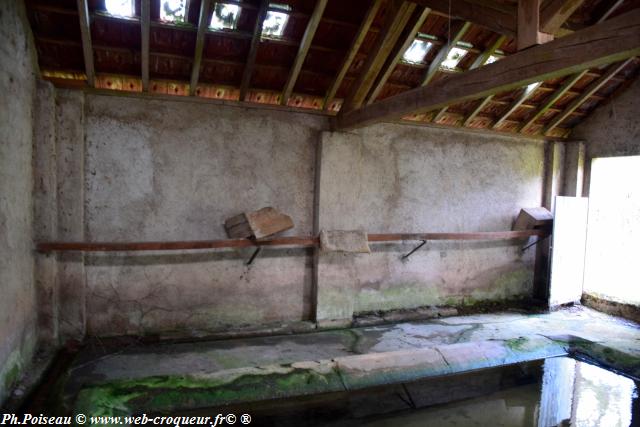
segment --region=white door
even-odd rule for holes
[[[588,207],[588,198],[576,197],[567,197],[557,196],[555,199],[554,220],[552,239],[551,281],[549,305],[553,306],[580,301],[582,295],[587,227]]]

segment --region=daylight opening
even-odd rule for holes
[[[442,63],[442,68],[451,70],[455,70],[459,63],[464,57],[468,52],[467,50],[457,47],[453,47],[449,52],[446,59]]]
[[[134,11],[134,7],[133,0],[105,0],[105,7],[108,13],[115,16],[125,17],[129,17],[133,16]]]
[[[210,28],[218,30],[232,30],[236,29],[241,10],[240,6],[221,3],[216,3],[214,7],[214,11],[211,18]]]
[[[162,0],[160,10],[160,20],[167,22],[174,22],[174,23],[186,21],[186,0]]]
[[[269,10],[263,23],[262,32],[262,37],[271,37],[278,38],[283,36],[289,15],[285,12],[290,11],[290,6],[282,4],[271,3],[270,5],[270,9],[279,9],[283,12],[277,11]]]
[[[410,46],[403,55],[403,61],[410,63],[420,63],[424,62],[424,58],[429,51],[433,45],[432,43],[424,40],[419,39],[415,39]]]

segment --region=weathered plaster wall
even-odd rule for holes
[[[36,301],[34,285],[34,261],[32,253],[32,172],[31,163],[33,132],[34,100],[36,89],[35,73],[37,69],[35,53],[22,2],[16,1],[2,1],[0,5],[0,104],[0,404],[7,397],[7,393],[31,359],[36,343]]]
[[[640,155],[640,122],[638,118],[640,111],[640,79],[636,79],[634,83],[619,96],[607,104],[598,108],[592,115],[574,129],[571,135],[572,139],[585,140],[585,165],[583,195],[588,197],[591,160],[597,157],[627,156]]]
[[[314,115],[220,106],[201,103],[87,95],[85,101],[86,138],[85,171],[85,238],[92,241],[176,240],[225,239],[224,219],[238,213],[272,205],[293,217],[295,228],[287,234],[312,235],[314,184],[314,156],[321,129],[327,127],[326,118]],[[90,334],[133,334],[178,331],[208,331],[275,322],[309,320],[312,316],[310,310],[312,270],[311,253],[303,249],[265,249],[250,267],[245,265],[254,249],[184,253],[97,255],[86,256],[87,303],[87,329]]]
[[[376,126],[352,133],[323,133],[322,166],[320,181],[320,229],[364,229],[372,233],[407,232],[448,232],[509,230],[521,207],[539,206],[542,198],[544,146],[540,141],[389,124]],[[430,305],[452,305],[531,296],[533,277],[533,250],[521,253],[522,241],[502,242],[430,242],[406,261],[399,258],[419,242],[408,242],[404,245],[375,245],[372,254],[325,254],[320,257],[318,275],[318,320],[327,323],[351,318],[353,312],[416,307]]]

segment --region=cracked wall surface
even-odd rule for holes
[[[35,52],[22,2],[14,1],[2,1],[0,5],[0,89],[0,179],[0,405],[5,400],[7,391],[11,388],[29,363],[35,347],[36,337],[36,301],[34,281],[34,259],[32,253],[32,188],[33,184],[31,162],[33,134],[34,100],[36,89],[35,74],[37,70]]]

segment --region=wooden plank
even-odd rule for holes
[[[150,31],[150,0],[142,0],[141,3],[141,63],[142,85],[142,90],[147,93],[149,89],[149,54],[150,49],[149,45]]]
[[[324,101],[323,108],[328,109],[342,83],[343,80],[346,75],[368,32],[372,24],[374,19],[378,12],[382,3],[382,0],[373,0],[369,8],[366,13],[364,18],[349,49],[346,54],[341,66],[326,95]]]
[[[599,78],[590,84],[579,97],[575,99],[559,114],[555,116],[547,126],[545,126],[543,133],[547,134],[556,127],[570,115],[592,95],[594,94],[616,74],[622,70],[625,66],[634,60],[634,58],[631,58],[617,63],[613,65]]]
[[[487,66],[449,77],[446,81],[438,81],[427,87],[421,87],[407,91],[353,111],[341,111],[333,121],[334,129],[339,130],[350,129],[388,120],[397,120],[409,114],[428,111],[451,104],[478,98],[524,86],[532,83],[562,76],[628,58],[640,54],[640,10],[634,10],[623,15],[545,44],[530,48],[525,52],[519,52]]]
[[[506,36],[498,36],[494,42],[485,50],[479,55],[476,58],[469,68],[471,70],[478,68],[486,64],[490,57],[495,54],[496,50],[499,49],[506,39]],[[480,109],[476,108],[472,113],[470,120],[469,116],[465,117],[463,124],[471,121],[488,102],[492,98],[488,96],[489,100],[483,101],[479,104]],[[449,106],[445,106],[437,112],[431,122],[438,122],[443,117]]]
[[[442,63],[447,57],[452,48],[458,43],[470,28],[472,24],[469,21],[461,23],[457,23],[454,32],[455,35],[449,40],[447,44],[443,46],[430,64],[422,79],[421,83],[422,87],[428,85],[440,69]]]
[[[541,0],[518,0],[518,19],[517,44],[518,50],[522,50],[532,46],[548,42],[553,39],[553,36],[539,31],[540,27],[540,10]]]
[[[198,24],[195,50],[189,89],[189,93],[192,97],[195,94],[199,78],[200,67],[202,60],[205,37],[206,31],[210,21],[211,13],[210,0],[202,0]]]
[[[449,16],[454,19],[458,19],[471,22],[500,34],[515,38],[517,34],[517,9],[512,5],[505,3],[501,3],[491,0],[476,1],[470,0],[412,0],[413,2],[429,8],[441,14]]]
[[[317,29],[327,4],[328,0],[317,0],[314,10],[299,46],[298,51],[283,91],[281,98],[281,105],[287,105],[289,99],[291,95],[307,55],[308,51]]]
[[[466,127],[467,126],[472,122],[474,118],[478,116],[478,115],[489,103],[492,99],[494,95],[489,95],[481,100],[481,102],[464,118],[463,123],[462,125]]]
[[[241,239],[187,241],[137,242],[40,242],[36,246],[38,252],[66,251],[107,252],[112,251],[152,251],[175,250],[191,250],[252,247],[259,246],[284,246],[319,247],[319,238],[311,236],[292,236],[261,240]],[[401,233],[379,234],[368,234],[368,242],[387,242],[411,240],[500,240],[519,239],[534,236],[544,237],[549,233],[544,230],[523,230],[520,231],[478,232],[468,233]]]
[[[342,106],[341,111],[348,111],[360,107],[363,103],[365,99],[392,50],[415,9],[416,5],[407,1],[401,1],[398,6],[393,7],[389,5],[389,15],[382,30],[378,36],[376,43],[376,49],[369,54],[360,74],[353,84],[351,91],[345,99]]]
[[[81,33],[82,45],[86,76],[88,85],[95,88],[95,74],[94,61],[91,37],[90,22],[90,17],[88,9],[88,0],[77,0],[78,13]]]
[[[541,31],[552,34],[556,33],[566,21],[584,2],[584,0],[550,0],[544,4],[540,12],[540,27]]]
[[[266,16],[269,5],[269,0],[261,0],[253,32],[250,49],[247,58],[246,65],[245,65],[241,82],[239,99],[241,102],[245,100],[250,85],[251,77],[254,71],[256,58],[261,39],[263,22]]]
[[[430,12],[430,8],[416,7],[407,25],[407,27],[397,43],[393,53],[387,60],[383,68],[384,70],[377,78],[372,90],[368,97],[367,104],[374,102],[383,88],[396,66],[415,39],[417,34]]]
[[[588,72],[585,70],[572,75],[567,78],[561,87],[546,98],[545,98],[544,102],[529,118],[526,122],[519,127],[519,132],[524,132],[527,128],[533,124],[543,115],[576,83]]]

